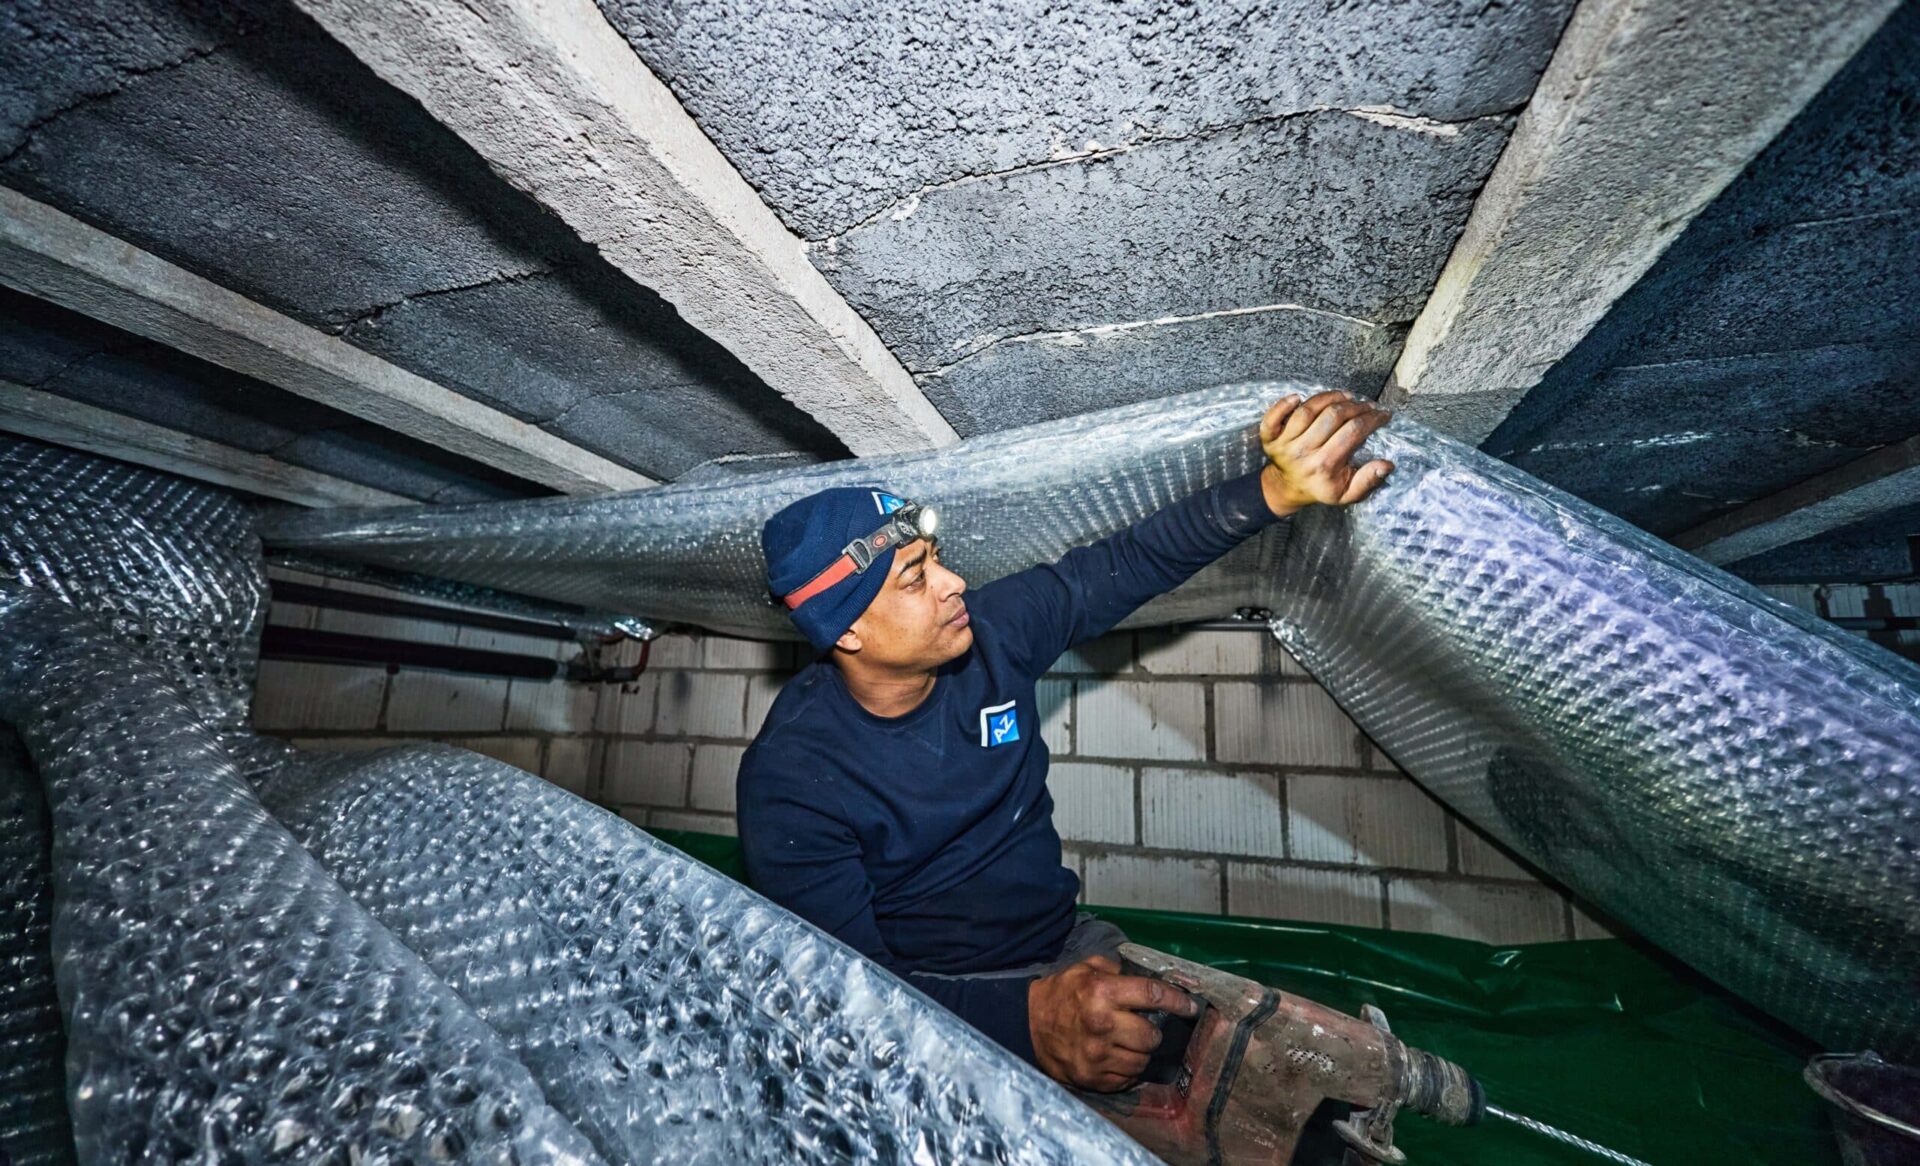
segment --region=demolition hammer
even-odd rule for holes
[[[1289,1166],[1310,1120],[1326,1101],[1343,1103],[1352,1110],[1330,1123],[1344,1153],[1344,1166],[1399,1165],[1407,1156],[1393,1144],[1394,1120],[1403,1108],[1447,1125],[1468,1126],[1493,1116],[1625,1166],[1647,1164],[1555,1128],[1488,1105],[1480,1084],[1460,1066],[1436,1055],[1410,1047],[1393,1036],[1384,1013],[1368,1004],[1358,1019],[1302,997],[1134,944],[1119,948],[1125,973],[1156,977],[1202,1000],[1203,1012],[1192,1022],[1163,1021],[1164,1044],[1140,1082],[1122,1093],[1076,1095],[1172,1166]]]

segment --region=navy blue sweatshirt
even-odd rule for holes
[[[1028,978],[957,980],[932,977],[1021,967],[1057,958],[1072,925],[1079,878],[1063,866],[1046,780],[1050,754],[1040,738],[1035,682],[1067,648],[1105,633],[1142,603],[1176,586],[1273,520],[1255,474],[1211,487],[1058,561],[997,580],[966,595],[975,639],[969,651],[942,669],[926,701],[893,719],[872,715],[853,699],[831,659],[817,660],[784,686],[738,774],[738,819],[749,880],[758,890],[904,978],[1006,1047],[1033,1061],[1027,1014]]]

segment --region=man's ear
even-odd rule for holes
[[[836,649],[850,653],[856,653],[862,649],[862,642],[855,629],[851,628],[839,636],[835,644]]]

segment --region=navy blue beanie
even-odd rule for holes
[[[767,520],[760,535],[768,569],[769,591],[781,598],[807,584],[836,560],[848,544],[873,533],[885,523],[887,515],[902,504],[899,497],[876,486],[835,487],[793,502]],[[853,574],[788,612],[795,624],[817,650],[826,651],[862,615],[886,582],[897,548],[890,547],[879,554],[864,573]]]

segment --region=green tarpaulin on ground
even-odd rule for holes
[[[1095,907],[1140,943],[1356,1013],[1364,1002],[1382,1007],[1402,1040],[1452,1059],[1480,1077],[1491,1103],[1553,1124],[1659,1166],[1753,1163],[1768,1166],[1827,1166],[1840,1162],[1821,1103],[1799,1078],[1813,1049],[1675,963],[1616,939],[1498,947],[1451,938],[1371,929]],[[1397,1123],[1397,1140],[1413,1166],[1590,1166],[1601,1159],[1498,1122],[1452,1130],[1409,1115]],[[735,839],[660,829],[655,835],[734,878],[744,877]]]

